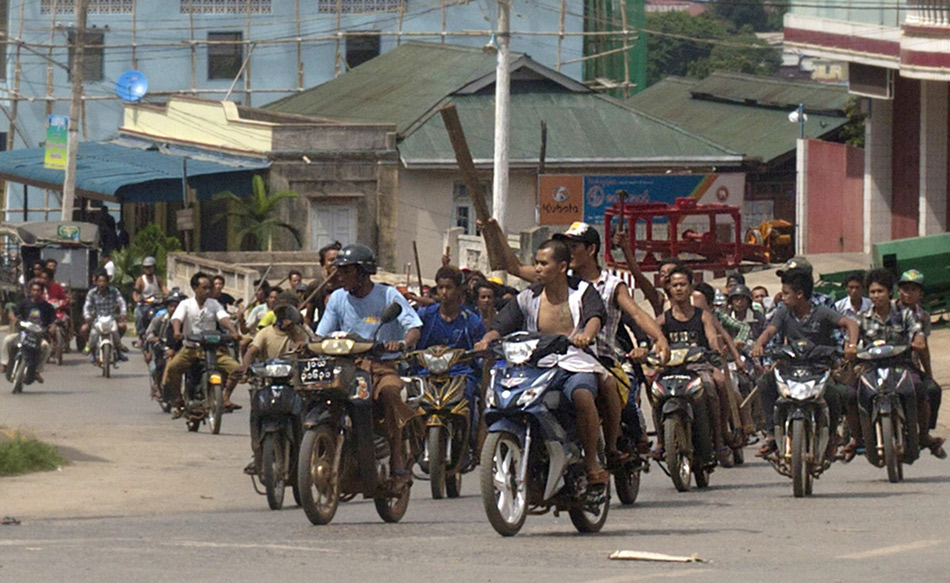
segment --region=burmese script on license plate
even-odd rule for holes
[[[302,384],[327,383],[331,382],[334,378],[332,361],[322,358],[298,361],[298,369],[299,379]]]

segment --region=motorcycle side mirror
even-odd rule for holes
[[[402,312],[402,307],[398,302],[393,302],[386,307],[382,312],[380,318],[380,325],[385,325],[397,319]]]

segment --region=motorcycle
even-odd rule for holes
[[[173,397],[164,387],[162,382],[165,368],[167,364],[167,355],[166,357],[167,344],[162,339],[146,344],[145,348],[150,354],[149,370],[150,376],[150,384],[159,387],[161,392],[159,399],[159,403],[161,408],[164,413],[171,413]]]
[[[474,353],[445,346],[432,346],[407,354],[407,359],[428,370],[428,376],[419,378],[422,385],[422,396],[419,403],[425,415],[426,431],[425,449],[418,466],[428,475],[433,499],[441,499],[446,495],[450,498],[456,498],[460,495],[462,476],[472,457],[470,442],[472,429],[470,403],[465,397],[468,375],[451,369],[472,360]]]
[[[205,332],[187,335],[186,340],[197,344],[204,356],[195,361],[185,376],[185,407],[184,415],[189,432],[197,432],[202,423],[207,423],[213,434],[219,434],[224,413],[223,392],[225,374],[218,369],[217,350],[233,341],[230,334],[217,331]]]
[[[54,332],[53,336],[51,340],[52,346],[52,357],[58,365],[62,366],[64,353],[68,352],[70,337],[71,323],[69,315],[69,308],[68,303],[62,302],[51,302],[56,309],[56,316]]]
[[[383,434],[385,428],[381,420],[374,418],[373,388],[371,374],[356,368],[357,358],[379,359],[384,347],[376,341],[341,332],[321,341],[309,344],[308,348],[316,357],[297,360],[297,391],[304,403],[303,439],[300,447],[297,478],[301,504],[309,520],[316,525],[328,524],[333,518],[340,502],[349,501],[358,495],[373,499],[378,515],[386,522],[398,522],[404,515],[409,505],[410,489],[406,488],[394,495],[383,487],[390,473],[390,442]],[[421,433],[417,415],[403,429],[408,442],[406,467],[410,468],[421,451],[421,445],[415,437]],[[392,303],[380,314],[380,327],[396,319],[401,312],[400,304]],[[418,394],[408,394],[417,384],[408,383],[405,399],[412,409],[418,407]]]
[[[292,487],[294,497],[299,505],[300,497],[297,479],[297,465],[302,434],[300,419],[303,404],[292,385],[296,362],[288,359],[276,358],[252,365],[250,371],[254,379],[250,390],[251,422],[255,428],[261,455],[261,473],[256,477],[264,487],[264,493],[259,490],[253,476],[252,481],[257,492],[266,494],[269,507],[273,510],[279,510],[283,504],[285,489],[288,484]]]
[[[708,410],[705,405],[703,380],[699,373],[690,369],[688,365],[709,362],[714,358],[718,358],[718,354],[700,347],[673,345],[669,362],[662,366],[659,355],[649,354],[646,362],[655,367],[665,366],[657,375],[651,387],[654,412],[656,416],[659,435],[662,428],[665,470],[671,478],[676,489],[681,492],[689,491],[691,475],[699,489],[708,486],[710,474],[714,468],[713,451]]]
[[[575,528],[582,533],[599,532],[606,521],[609,509],[610,485],[591,487],[588,483],[581,444],[577,436],[574,406],[556,384],[558,369],[555,355],[567,353],[569,342],[566,336],[516,332],[501,339],[492,349],[505,360],[503,365],[492,369],[491,383],[487,392],[485,415],[489,433],[482,450],[480,480],[483,505],[491,525],[501,536],[513,536],[520,531],[528,514],[543,514],[553,509],[555,516],[566,509]]]
[[[153,296],[139,301],[137,306],[144,307],[142,322],[142,329],[146,331],[150,323],[160,311],[164,309],[164,299],[161,297],[155,297]],[[140,335],[138,339],[139,339],[140,346],[144,346],[145,340],[144,335]]]
[[[650,469],[649,458],[641,454],[638,449],[640,434],[646,430],[641,418],[636,401],[636,396],[639,392],[639,385],[633,384],[631,389],[627,405],[623,408],[621,416],[621,430],[619,438],[618,449],[629,453],[629,458],[622,463],[620,467],[613,471],[614,483],[618,498],[623,505],[634,505],[638,496],[641,479],[641,473],[648,473]],[[634,383],[638,382],[632,368],[625,368],[629,382]]]
[[[865,456],[876,467],[886,467],[889,481],[893,483],[903,480],[903,464],[912,464],[919,455],[918,426],[909,423],[899,393],[914,394],[913,381],[908,370],[909,362],[908,346],[879,343],[858,352],[858,359],[866,364],[866,369],[861,375],[858,387],[858,406],[860,422],[865,445]]]
[[[18,337],[15,344],[15,355],[12,361],[12,365],[8,367],[7,380],[13,384],[12,394],[23,393],[23,385],[30,385],[35,381],[36,372],[40,363],[41,347],[46,330],[41,326],[32,322],[22,320],[18,321]]]
[[[817,346],[809,340],[799,340],[768,351],[768,356],[778,363],[773,372],[779,395],[775,407],[775,423],[774,434],[778,450],[766,458],[780,474],[791,478],[795,497],[811,496],[813,489],[813,480],[830,467],[833,457],[826,455],[831,433],[829,410],[823,396],[831,376],[832,360],[840,351],[837,347]]]
[[[118,361],[117,345],[118,339],[118,325],[114,316],[110,315],[97,317],[93,325],[98,337],[97,342],[91,347],[91,351],[96,361],[99,362],[104,378],[111,378],[111,369],[117,367]]]

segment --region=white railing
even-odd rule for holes
[[[950,27],[950,0],[912,0],[907,3],[907,15],[905,20],[905,24],[918,26],[937,27]]]

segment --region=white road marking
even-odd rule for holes
[[[939,545],[945,541],[937,539],[926,539],[904,544],[878,548],[865,551],[838,556],[837,559],[865,559],[883,556],[927,548]]]

